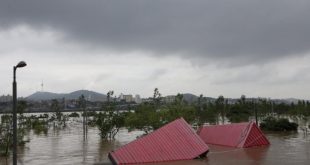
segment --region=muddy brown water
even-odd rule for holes
[[[99,133],[97,128],[89,128],[88,133],[88,138],[84,142],[82,125],[80,121],[71,121],[66,129],[58,130],[50,129],[47,135],[43,134],[36,135],[32,132],[25,138],[31,140],[18,150],[18,164],[23,165],[40,165],[44,164],[49,165],[67,165],[110,164],[106,154],[112,150],[130,142],[143,133],[142,131],[135,131],[129,132],[125,129],[121,130],[114,141],[104,141],[100,140]],[[263,164],[270,165],[280,164],[285,165],[297,164],[306,165],[310,164],[310,133],[306,136],[301,130],[297,133],[266,133],[267,138],[271,141],[271,145],[267,147],[260,147],[244,149],[232,148],[221,146],[209,145],[210,149],[207,158],[197,160],[156,163],[156,165],[185,165],[189,164],[198,165],[226,165],[235,164],[246,165],[250,164],[257,165]],[[0,157],[0,165],[12,164],[11,157],[8,158]]]

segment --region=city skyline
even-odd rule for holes
[[[60,93],[84,89],[105,93],[111,90],[118,94],[123,93],[140,94],[142,98],[152,96],[155,87],[164,95],[174,95],[178,93],[189,93],[213,97],[221,95],[225,97],[237,98],[244,94],[248,97],[287,98],[310,99],[310,77],[309,73],[310,49],[310,26],[308,19],[310,12],[310,2],[306,1],[295,2],[279,0],[274,0],[264,3],[257,0],[249,2],[245,0],[229,1],[158,1],[151,2],[145,1],[90,1],[86,2],[81,0],[53,1],[44,1],[30,0],[26,2],[0,1],[0,72],[1,76],[0,89],[0,95],[12,94],[12,67],[22,60],[26,61],[28,66],[17,71],[18,96],[27,96],[41,89],[41,83],[44,82],[44,91]]]

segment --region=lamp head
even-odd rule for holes
[[[22,61],[20,61],[16,66],[16,68],[25,67],[27,65],[26,62]]]

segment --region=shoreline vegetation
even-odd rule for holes
[[[298,124],[294,122],[290,122],[289,120],[285,118],[281,118],[277,119],[275,117],[269,116],[268,115],[260,124],[260,128],[265,131],[285,132],[290,131],[297,131],[298,127]]]
[[[176,119],[182,117],[193,126],[200,126],[206,123],[211,124],[220,124],[244,122],[250,121],[256,113],[260,122],[260,126],[262,130],[267,131],[285,132],[298,130],[298,124],[289,120],[288,118],[295,118],[308,121],[310,114],[310,103],[307,101],[300,101],[296,104],[275,103],[266,99],[260,99],[256,101],[249,99],[242,95],[236,103],[232,104],[221,95],[214,102],[208,101],[202,94],[195,102],[189,103],[184,99],[182,94],[177,94],[175,98],[172,102],[164,102],[158,89],[156,87],[151,101],[139,104],[133,107],[128,107],[127,111],[120,111],[116,108],[117,104],[113,96],[114,92],[110,90],[107,94],[107,101],[103,102],[99,112],[91,111],[87,109],[85,97],[81,96],[77,101],[79,106],[83,111],[79,113],[75,112],[65,114],[61,111],[63,108],[61,102],[55,99],[51,101],[50,109],[54,112],[37,115],[24,115],[25,110],[31,105],[23,100],[19,101],[17,106],[18,112],[18,144],[21,146],[28,142],[27,136],[31,130],[36,134],[47,134],[50,128],[55,129],[61,129],[66,128],[67,122],[71,119],[83,117],[83,125],[91,127],[97,127],[99,131],[99,136],[104,140],[113,140],[121,128],[126,127],[129,131],[138,129],[143,131],[147,134]],[[12,118],[11,114],[1,114],[0,133],[0,156],[9,156],[12,145]]]

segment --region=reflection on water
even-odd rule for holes
[[[72,121],[65,130],[56,130],[50,129],[47,135],[42,134],[38,135],[31,132],[29,136],[30,142],[24,146],[19,148],[18,155],[18,164],[32,165],[51,164],[56,165],[77,164],[102,164],[102,162],[109,162],[107,156],[108,152],[133,140],[144,132],[138,131],[129,132],[125,129],[120,130],[120,132],[116,137],[115,141],[101,141],[96,128],[89,128],[87,141],[83,141],[83,131],[81,121]],[[310,135],[306,136],[301,132],[300,133],[282,134],[267,133],[267,136],[271,143],[270,147],[261,147],[245,149],[239,149],[213,145],[209,145],[210,150],[206,159],[199,160],[168,162],[161,163],[156,165],[179,165],[192,164],[196,165],[209,164],[216,165],[239,164],[305,164],[309,164],[310,160]],[[11,164],[11,159],[0,158],[0,164],[2,165]]]
[[[210,144],[211,151],[208,156],[207,160],[208,164],[216,164],[220,165],[235,164],[245,164],[243,165],[250,164],[263,164],[265,163],[266,155],[269,149],[269,147],[264,147],[248,148],[242,149],[244,148],[230,148],[211,145]]]
[[[271,143],[272,143],[272,147],[270,147],[270,152],[273,154],[271,155],[273,159],[270,160],[270,162],[276,164],[282,162],[284,163],[282,164],[309,164],[310,160],[310,134],[307,136],[305,136],[301,133],[297,134],[273,134],[269,135]]]

